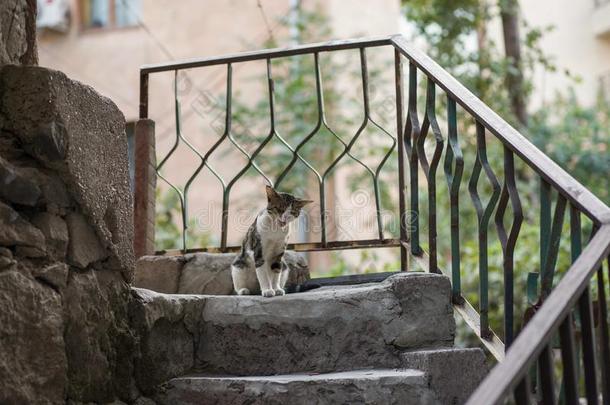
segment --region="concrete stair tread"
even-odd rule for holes
[[[175,378],[170,381],[188,380],[193,381],[199,380],[212,381],[258,381],[284,384],[294,382],[309,382],[339,380],[370,379],[389,377],[413,377],[420,378],[425,376],[424,372],[420,370],[405,368],[391,368],[387,369],[365,369],[342,371],[323,373],[294,373],[273,375],[253,376],[240,376],[220,375],[198,374],[191,374]]]
[[[158,373],[163,369],[169,370],[160,382],[192,370],[218,374],[265,375],[306,371],[317,372],[376,367],[400,367],[400,353],[405,350],[447,347],[453,346],[455,326],[450,298],[450,283],[446,277],[428,273],[402,273],[390,277],[380,283],[325,287],[305,292],[270,298],[255,296],[168,295],[134,288],[136,307],[132,313],[147,339],[144,344],[150,346],[151,372]]]
[[[317,374],[297,373],[267,376],[225,376],[193,375],[175,378],[163,385],[155,400],[162,404],[210,404],[214,403],[233,404],[328,404],[377,404],[383,397],[383,403],[402,404],[440,404],[435,393],[429,389],[425,372],[413,369],[365,369]]]

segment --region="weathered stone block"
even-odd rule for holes
[[[12,207],[0,202],[0,246],[11,246],[20,245],[44,248],[45,244],[45,240],[42,232],[27,221],[16,211]]]
[[[0,65],[7,64],[37,64],[37,56],[35,39],[36,29],[35,25],[36,17],[35,2],[29,2],[25,0],[3,0],[0,4]]]
[[[15,251],[15,256],[19,257],[34,258],[41,258],[46,257],[46,252],[38,247],[30,246],[16,246]]]
[[[197,355],[200,365],[209,371],[228,372],[251,375],[304,371],[325,372],[375,366],[394,367],[398,364],[397,354],[404,349],[447,347],[453,344],[455,325],[450,299],[450,284],[447,278],[429,274],[414,273],[395,275],[378,284],[321,288],[304,293],[269,299],[258,296],[234,297],[215,296],[208,298],[202,315],[203,319]]]
[[[107,253],[102,245],[93,229],[89,225],[87,221],[83,215],[75,213],[71,213],[66,218],[67,226],[69,234],[68,256],[68,260],[70,264],[83,269],[92,263],[106,258]]]
[[[0,113],[4,117],[3,128],[18,138],[24,150],[46,167],[61,177],[72,197],[80,207],[109,255],[108,265],[121,270],[126,280],[131,281],[134,264],[132,243],[133,239],[133,204],[129,181],[127,148],[124,117],[113,102],[98,94],[90,87],[69,79],[63,73],[38,67],[3,66],[0,75]]]
[[[37,279],[41,279],[53,286],[55,288],[59,290],[66,287],[69,272],[69,268],[67,264],[63,263],[55,263],[38,269],[34,269],[33,273]]]
[[[452,349],[425,350],[403,353],[403,367],[415,368],[424,371],[427,376],[429,385],[443,404],[452,404],[459,405],[464,404],[487,374],[489,369],[484,352],[480,349]]]
[[[260,377],[234,377],[192,376],[173,379],[163,386],[163,391],[156,397],[160,404],[206,405],[219,404],[281,405],[286,404],[302,405],[317,404],[369,404],[424,405],[441,404],[427,384],[425,375],[421,371],[405,369],[379,369],[377,370],[362,370],[321,374],[295,374]]]
[[[136,261],[136,266],[133,285],[137,287],[151,290],[162,293],[172,294],[177,293],[182,269],[186,260],[183,256],[143,256]]]
[[[144,256],[137,261],[134,286],[164,293],[226,295],[234,294],[230,268],[231,264],[235,257],[234,253],[221,254],[205,253],[197,253],[181,256]],[[289,268],[290,272],[287,284],[292,285],[302,284],[310,278],[308,264],[304,257],[292,251],[287,251],[284,257]]]
[[[201,312],[205,303],[200,297],[185,295],[168,295],[155,293],[149,290],[137,289],[132,291],[134,298],[130,305],[130,312],[131,324],[139,337],[139,354],[135,362],[135,376],[140,390],[146,394],[153,393],[157,385],[172,378],[186,373],[192,370],[195,364],[195,349],[197,342],[196,335]]]
[[[62,304],[60,296],[50,288],[46,287],[16,271],[6,271],[0,273],[0,404],[32,404],[36,403],[63,404],[66,386],[67,362],[64,347],[64,324],[62,316]]]
[[[450,299],[450,284],[447,278],[438,275],[418,273],[394,275],[381,283],[352,286],[325,287],[303,293],[291,294],[282,297],[266,298],[259,296],[220,296],[166,295],[135,289],[136,298],[132,319],[142,324],[155,325],[166,319],[165,326],[171,325],[174,331],[184,328],[190,332],[196,348],[196,368],[208,372],[247,375],[263,375],[294,372],[324,372],[371,367],[397,367],[401,364],[400,353],[406,349],[447,347],[452,345],[455,327]],[[153,363],[160,369],[168,369],[171,363],[163,363],[157,358]],[[152,327],[139,328],[144,340]]]
[[[74,208],[74,204],[71,200],[65,184],[56,176],[49,173],[52,170],[47,170],[35,168],[22,168],[22,172],[29,178],[36,183],[41,190],[42,195],[40,203],[44,206],[49,213],[65,215],[69,208]]]
[[[8,249],[3,247],[0,247],[0,270],[6,269],[13,265],[15,262],[15,260],[13,260],[13,256],[12,251]]]
[[[64,335],[66,344],[65,348],[68,362],[68,396],[75,401],[86,403],[90,402],[105,403],[115,400],[116,393],[124,400],[135,399],[132,376],[133,372],[132,358],[135,351],[135,342],[128,323],[128,303],[130,294],[127,286],[120,281],[120,274],[108,271],[89,271],[81,273],[71,272],[67,286],[63,292],[66,326]]]
[[[34,206],[38,201],[41,195],[41,190],[37,185],[16,167],[1,157],[0,158],[0,197],[6,201],[11,203],[29,206]]]
[[[40,212],[32,217],[32,222],[37,228],[41,230],[46,240],[47,251],[51,257],[60,260],[65,259],[69,240],[69,236],[67,224],[61,217],[45,212]]]
[[[184,294],[212,294],[227,295],[234,294],[230,266],[236,255],[232,253],[226,254],[197,253],[185,256],[186,262],[182,270],[178,292]],[[292,251],[286,251],[284,258],[290,270],[289,277],[287,283],[289,285],[301,284],[310,278],[308,265],[304,257]]]

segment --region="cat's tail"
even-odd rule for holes
[[[321,287],[321,285],[317,283],[309,281],[304,282],[306,283],[298,284],[292,284],[286,285],[284,289],[286,293],[299,293],[304,292],[315,289]]]

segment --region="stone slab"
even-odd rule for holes
[[[145,349],[141,364],[145,363],[148,370],[152,368],[167,369],[172,367],[172,356],[159,354],[159,350],[169,353],[176,350],[172,345],[185,346],[190,339],[194,350],[192,369],[207,372],[246,375],[265,375],[296,372],[328,372],[370,367],[397,367],[401,364],[400,353],[408,349],[450,347],[453,343],[455,325],[450,299],[450,282],[445,276],[422,273],[404,273],[390,277],[381,283],[346,286],[325,287],[303,293],[289,294],[283,297],[166,295],[134,288],[135,301],[132,316],[140,326],[139,331],[143,340],[150,339],[166,342],[166,347],[156,347],[156,352],[147,354]],[[176,370],[175,377],[188,370],[188,365]],[[177,333],[181,339],[171,339]]]
[[[184,256],[143,256],[136,261],[133,284],[135,287],[148,289],[154,291],[167,294],[173,294],[177,293],[180,280],[180,276],[185,262]]]
[[[322,374],[296,374],[256,377],[231,377],[191,376],[173,379],[164,385],[162,393],[156,399],[161,404],[205,405],[210,404],[245,404],[256,405],[291,404],[295,405],[326,404],[380,404],[423,405],[440,404],[432,391],[428,388],[425,375],[421,371],[406,369],[369,369]]]
[[[134,286],[168,294],[200,294],[229,295],[234,294],[230,267],[235,255],[234,253],[219,254],[215,253],[195,253],[182,256],[144,256],[137,260],[134,281]],[[302,284],[310,278],[308,263],[302,255],[288,250],[284,256],[290,271],[287,285],[297,285]]]
[[[452,348],[451,349],[421,350],[402,354],[403,367],[418,369],[426,373],[429,385],[443,404],[459,405],[464,404],[490,370],[484,352],[478,348],[467,349],[461,348]]]

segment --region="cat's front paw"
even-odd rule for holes
[[[239,295],[250,295],[250,293],[249,289],[246,288],[242,288],[237,291],[238,296]]]
[[[274,290],[275,296],[281,296],[285,295],[285,290],[281,288],[279,288]]]
[[[273,297],[275,294],[274,290],[270,289],[266,289],[268,290],[262,290],[262,296],[267,297]]]

